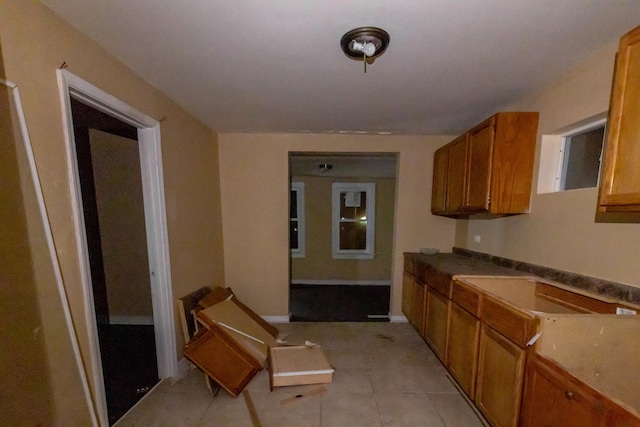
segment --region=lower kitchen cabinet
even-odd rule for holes
[[[423,282],[418,279],[414,279],[413,294],[413,306],[412,311],[414,319],[414,326],[420,334],[422,336],[424,329],[426,296],[426,286]]]
[[[552,427],[579,426],[640,427],[640,396],[638,389],[640,375],[633,368],[640,357],[640,347],[633,338],[640,329],[640,316],[608,316],[619,308],[638,308],[615,301],[574,291],[568,287],[546,283],[528,276],[468,276],[448,274],[409,253],[405,258],[402,309],[410,322],[444,364],[458,384],[493,427],[537,426]]]
[[[522,389],[524,374],[526,352],[501,334],[483,323],[481,327],[479,346],[478,368],[475,401],[477,406],[493,427],[518,426],[520,405],[522,398]]]
[[[533,355],[527,361],[527,367],[521,423],[522,426],[553,426],[564,427],[603,426],[607,425],[607,410],[589,390],[582,387],[573,380],[566,371],[546,359]]]
[[[475,394],[478,354],[478,348],[480,328],[480,323],[479,319],[461,307],[456,303],[452,301],[449,322],[449,336],[447,346],[447,360],[446,365],[450,372],[461,387],[471,399],[474,399]]]
[[[602,426],[613,427],[640,427],[640,419],[601,393],[576,378],[556,362],[541,355],[535,353],[529,355],[526,369],[523,401],[520,422],[522,427],[579,427],[588,426],[598,427]]]
[[[402,311],[409,322],[411,324],[415,327],[413,324],[413,311],[414,303],[413,305],[414,285],[414,279],[413,275],[406,271],[404,271],[403,276],[402,301]]]
[[[426,305],[425,324],[423,337],[428,343],[436,355],[444,362],[446,361],[447,339],[448,337],[449,313],[451,305],[451,300],[437,292],[432,287],[427,286],[427,298]]]
[[[425,312],[426,285],[421,281],[409,273],[405,271],[403,275],[403,287],[402,310],[410,324],[412,324],[421,336],[423,332]]]

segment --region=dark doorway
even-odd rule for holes
[[[95,310],[109,422],[111,426],[158,382],[158,377],[144,211],[139,149],[136,128],[73,99],[71,103],[77,159]]]
[[[289,206],[290,277],[289,310],[291,321],[341,321],[350,322],[389,321],[389,316],[393,255],[393,238],[395,207],[397,153],[333,153],[299,152],[289,154],[290,201]]]
[[[388,317],[390,296],[390,286],[318,285],[290,284],[290,321],[301,322],[356,322],[389,321]]]

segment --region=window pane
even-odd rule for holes
[[[367,226],[366,222],[344,222],[340,224],[340,250],[364,250],[367,248],[366,241],[366,232]]]
[[[298,217],[297,208],[297,191],[295,190],[291,190],[290,201],[290,218],[296,218]]]
[[[298,237],[298,221],[290,221],[290,230],[289,234],[290,238],[290,249],[297,249],[299,248]]]
[[[344,192],[340,192],[340,219],[359,219],[366,218],[366,191],[348,191]]]
[[[600,164],[600,159],[604,135],[604,126],[567,138],[565,144],[565,165],[566,171],[563,189],[567,190],[580,188],[597,187]]]

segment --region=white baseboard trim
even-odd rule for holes
[[[403,315],[392,315],[390,318],[390,322],[393,323],[408,323],[408,319]]]
[[[296,280],[291,280],[291,284],[310,285],[343,285],[366,286],[391,286],[391,280],[333,280],[311,279],[294,279]]]
[[[289,316],[261,316],[264,320],[270,323],[289,323]]]
[[[109,324],[114,325],[154,325],[153,316],[119,316],[109,316]]]

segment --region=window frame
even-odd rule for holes
[[[305,207],[305,182],[290,182],[290,189],[289,202],[291,205],[291,192],[296,192],[296,206],[297,218],[292,218],[289,214],[289,225],[293,221],[297,221],[298,227],[298,248],[294,249],[290,248],[290,254],[292,258],[305,258],[306,254],[306,238]],[[291,212],[290,208],[288,212]]]
[[[538,171],[537,194],[556,194],[574,190],[564,190],[562,184],[562,178],[565,159],[564,161],[565,146],[566,138],[594,129],[600,126],[604,125],[605,129],[602,152],[604,152],[608,122],[608,111],[603,112],[563,127],[553,132],[541,135]],[[600,169],[602,168],[602,158],[603,154],[601,152]],[[599,184],[601,170],[598,174],[598,186]]]
[[[375,183],[332,183],[332,257],[335,259],[373,259],[375,255],[375,187]],[[367,225],[366,234],[366,249],[340,249],[340,224],[343,222],[355,222],[355,220],[342,220],[340,217],[340,194],[347,191],[366,192],[366,221]]]
[[[569,166],[569,161],[571,138],[582,135],[599,128],[603,128],[603,137],[600,154],[596,183],[595,187],[584,187],[576,188],[574,189],[591,188],[595,188],[599,187],[602,164],[604,148],[604,141],[606,137],[607,127],[607,119],[603,118],[573,129],[569,132],[562,135],[559,168],[556,180],[557,184],[556,191],[560,192],[573,190],[574,188],[566,189],[566,179]]]

